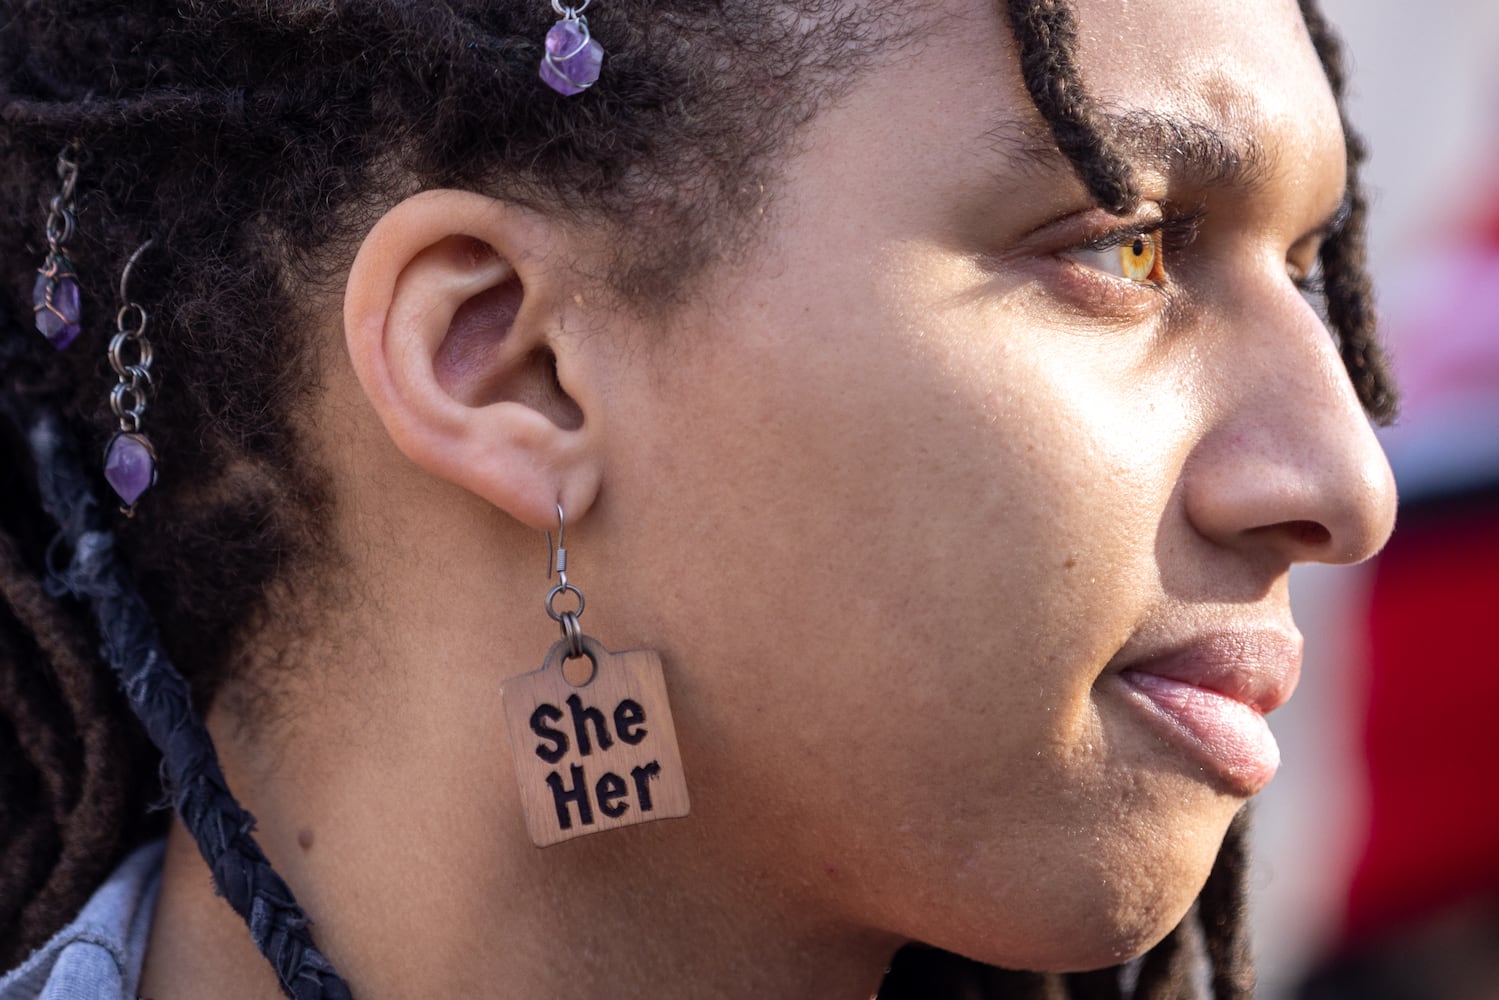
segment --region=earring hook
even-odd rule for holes
[[[545,603],[548,615],[560,624],[566,648],[566,658],[573,659],[584,655],[583,636],[579,621],[585,606],[584,596],[578,588],[569,583],[567,573],[567,552],[565,546],[565,516],[559,500],[556,506],[558,517],[558,532],[554,561],[552,540],[550,531],[546,532],[549,556],[548,579],[552,576],[554,562],[559,582],[548,592]],[[574,610],[560,612],[553,605],[558,596],[569,592],[576,598],[577,606]]]
[[[119,289],[120,295],[118,300],[122,303],[129,303],[128,288],[128,280],[137,261],[145,251],[154,244],[154,238],[150,238],[140,245],[129,258],[121,274]]]
[[[557,540],[554,554],[551,531],[546,532],[548,552],[548,560],[547,579],[551,579],[554,571],[554,565],[562,587],[567,588],[565,536],[565,518],[563,508],[559,501],[556,505],[558,520],[558,529]]]

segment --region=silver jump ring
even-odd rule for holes
[[[546,609],[548,614],[554,621],[563,622],[565,616],[570,615],[575,619],[583,613],[585,606],[585,600],[581,591],[571,584],[563,583],[552,588],[546,599]],[[553,607],[556,597],[565,592],[570,592],[576,597],[578,604],[577,608],[567,612],[559,612]]]
[[[65,208],[54,204],[46,223],[46,236],[50,248],[55,250],[70,243],[75,232],[75,219],[73,213]]]
[[[131,365],[127,370],[126,377],[131,388],[138,392],[154,390],[154,382],[148,369],[139,365]]]
[[[565,659],[575,659],[584,655],[583,636],[577,613],[569,611],[562,614],[560,620],[563,638],[566,645]]]
[[[108,355],[111,366],[121,379],[130,378],[132,369],[141,368],[149,378],[149,369],[153,362],[153,351],[150,341],[126,331],[114,334],[109,346]],[[125,358],[125,346],[129,343],[135,343],[138,353],[136,360],[132,363]]]
[[[144,391],[125,382],[120,382],[111,390],[110,401],[111,408],[119,420],[121,429],[128,432],[137,432],[146,407],[146,403]]]
[[[584,0],[576,6],[567,6],[559,0],[552,0],[552,6],[555,13],[568,20],[575,20],[586,11],[592,0]]]
[[[144,392],[128,382],[119,382],[111,389],[111,406],[116,415],[122,417],[129,415],[138,419],[145,412],[146,402]]]
[[[117,331],[133,338],[140,338],[145,332],[149,319],[149,314],[139,305],[133,302],[128,302],[117,311]],[[138,320],[138,325],[132,326],[126,321],[132,318]]]

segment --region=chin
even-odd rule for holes
[[[1049,921],[1031,923],[1024,938],[1018,941],[1006,934],[1003,941],[981,932],[965,934],[952,941],[935,940],[936,945],[979,962],[1013,970],[1050,973],[1090,971],[1123,963],[1143,954],[1167,936],[1183,919],[1195,898],[1195,892],[1138,903],[1122,912],[1116,907],[1104,902],[1096,909],[1078,909]]]
[[[1008,877],[991,884],[988,899],[969,898],[969,919],[956,926],[960,906],[952,906],[939,934],[923,940],[983,963],[1010,969],[1054,973],[1086,971],[1116,965],[1139,956],[1159,943],[1182,921],[1198,897],[1216,859],[1231,813],[1220,822],[1216,816],[1174,826],[1137,826],[1132,834],[1096,843],[1096,850],[1083,855],[1038,855],[1028,872],[1009,871]]]
[[[1129,918],[1093,921],[1075,928],[1074,938],[1054,940],[1049,953],[1038,956],[1038,961],[1030,964],[1026,971],[1060,973],[1090,971],[1120,964],[1140,956],[1162,941],[1181,921],[1190,908],[1191,899],[1185,906],[1169,907],[1133,915]]]

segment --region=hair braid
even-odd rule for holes
[[[1118,215],[1132,210],[1138,201],[1131,165],[1107,140],[1101,117],[1082,84],[1077,58],[1077,30],[1071,4],[1064,0],[1006,0],[1011,27],[1018,43],[1020,68],[1029,96],[1051,129],[1056,142],[1098,205]]]
[[[1311,38],[1336,99],[1347,146],[1347,195],[1345,215],[1321,247],[1320,258],[1328,321],[1339,338],[1340,353],[1363,407],[1382,424],[1393,423],[1398,411],[1398,397],[1383,346],[1376,337],[1376,320],[1371,283],[1366,264],[1367,197],[1362,186],[1361,169],[1366,156],[1365,142],[1349,121],[1345,104],[1346,80],[1342,45],[1314,0],[1300,0],[1300,6]]]
[[[23,432],[34,457],[42,506],[60,526],[59,540],[73,551],[72,563],[57,576],[62,586],[91,605],[104,645],[103,653],[152,742],[161,750],[163,772],[178,814],[197,842],[220,894],[249,926],[253,941],[275,968],[283,991],[296,1000],[343,1000],[352,994],[312,943],[306,919],[286,885],[273,870],[251,834],[255,822],[229,792],[208,733],[193,708],[187,684],[166,658],[149,611],[115,552],[114,536],[104,526],[91,479],[75,449],[68,443],[61,420],[45,404],[32,400],[29,407],[18,397],[4,397],[6,414]],[[25,335],[0,314],[0,334],[19,343]]]

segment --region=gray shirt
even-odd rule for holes
[[[76,918],[36,951],[24,962],[0,978],[0,1000],[135,1000],[152,919],[160,887],[164,840],[145,845],[126,858],[82,908]]]

